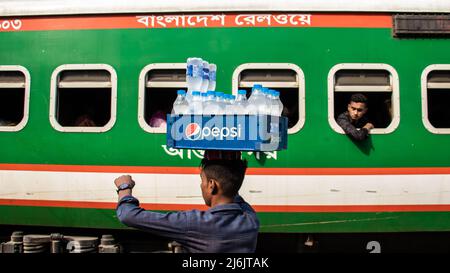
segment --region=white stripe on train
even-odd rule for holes
[[[445,205],[450,204],[450,174],[434,175],[325,175],[301,176],[287,175],[247,175],[240,193],[245,199],[253,205],[394,205],[423,205],[430,204]],[[9,171],[1,170],[0,175],[0,199],[45,200],[100,202],[117,202],[117,197],[113,180],[123,174],[119,173],[54,172],[38,171]],[[137,185],[133,193],[142,203],[167,204],[203,204],[200,189],[200,175],[178,174],[131,174]]]

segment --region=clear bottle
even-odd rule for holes
[[[228,115],[234,115],[235,113],[234,104],[234,100],[233,96],[229,94],[226,94],[224,95],[225,99],[225,114]]]
[[[225,114],[225,108],[224,93],[222,92],[217,92],[216,90],[216,103],[218,107],[217,112],[218,115],[222,115]]]
[[[274,94],[275,90],[269,89],[268,92],[268,99],[269,115],[275,116],[277,115],[277,111],[278,105],[275,99],[275,98]]]
[[[211,63],[210,65],[209,63],[209,81],[208,90],[215,91],[216,85],[216,75],[217,67],[216,65]]]
[[[206,93],[208,89],[210,77],[209,74],[209,64],[207,61],[203,61],[202,66],[202,82],[200,90],[201,92],[205,92]]]
[[[203,112],[203,108],[201,96],[199,91],[193,91],[192,94],[192,99],[189,103],[189,113],[191,114],[198,115],[202,115]]]
[[[278,107],[276,108],[276,112],[273,113],[277,115],[275,116],[281,116],[284,108],[283,102],[282,104],[280,97],[280,92],[274,90],[273,94],[274,96],[274,100],[276,103]]]
[[[236,97],[234,105],[236,115],[244,115],[248,114],[247,109],[248,103],[246,95],[246,90],[238,90],[238,93]]]
[[[236,101],[236,96],[234,95],[230,95],[230,102],[232,106],[232,114],[235,115],[237,114]]]
[[[189,109],[189,105],[186,99],[186,92],[183,90],[178,90],[177,93],[177,97],[173,104],[172,114],[178,115],[187,114]]]
[[[195,57],[193,58],[188,58],[187,62],[186,77],[186,81],[188,90],[186,96],[188,102],[191,100],[192,96],[192,92],[195,90],[199,91],[202,85],[202,78],[203,72],[202,67],[203,62],[201,58],[197,58]]]
[[[256,115],[261,114],[259,115],[265,114],[267,110],[266,101],[263,93],[263,89],[262,85],[258,84],[255,84],[252,89],[252,92],[250,97],[248,101],[247,111],[249,115]]]
[[[207,93],[205,92],[201,92],[200,96],[201,94],[202,103],[204,104],[206,101],[207,97]]]
[[[203,105],[203,114],[206,115],[214,115],[218,114],[219,111],[219,107],[216,101],[215,91],[208,91],[206,100]]]
[[[262,90],[264,101],[264,105],[266,105],[262,108],[260,108],[260,110],[259,114],[271,115],[270,114],[271,100],[270,89],[265,87],[264,86]]]

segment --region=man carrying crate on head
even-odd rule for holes
[[[203,198],[209,209],[205,211],[194,210],[188,211],[165,213],[159,213],[145,210],[139,207],[139,201],[131,195],[135,183],[129,175],[121,176],[113,181],[118,188],[118,198],[117,215],[120,221],[128,226],[133,227],[175,240],[182,245],[183,250],[187,252],[227,253],[245,253],[254,252],[256,247],[259,224],[256,214],[252,207],[239,196],[238,192],[243,182],[247,165],[247,161],[241,159],[241,153],[233,151],[205,151],[205,156],[201,163],[201,189]]]

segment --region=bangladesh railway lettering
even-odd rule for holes
[[[249,27],[289,26],[291,27],[300,26],[311,26],[312,22],[312,15],[308,14],[214,14],[210,15],[164,15],[136,16],[137,22],[144,25],[148,28],[170,28],[179,27],[183,28],[188,27],[240,27],[244,26]]]

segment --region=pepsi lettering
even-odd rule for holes
[[[241,125],[237,125],[237,127],[220,127],[222,128],[216,127],[209,127],[205,126],[202,128],[199,124],[194,122],[187,125],[184,131],[185,137],[190,140],[195,140],[212,139],[210,138],[222,140],[228,138],[241,138]]]

